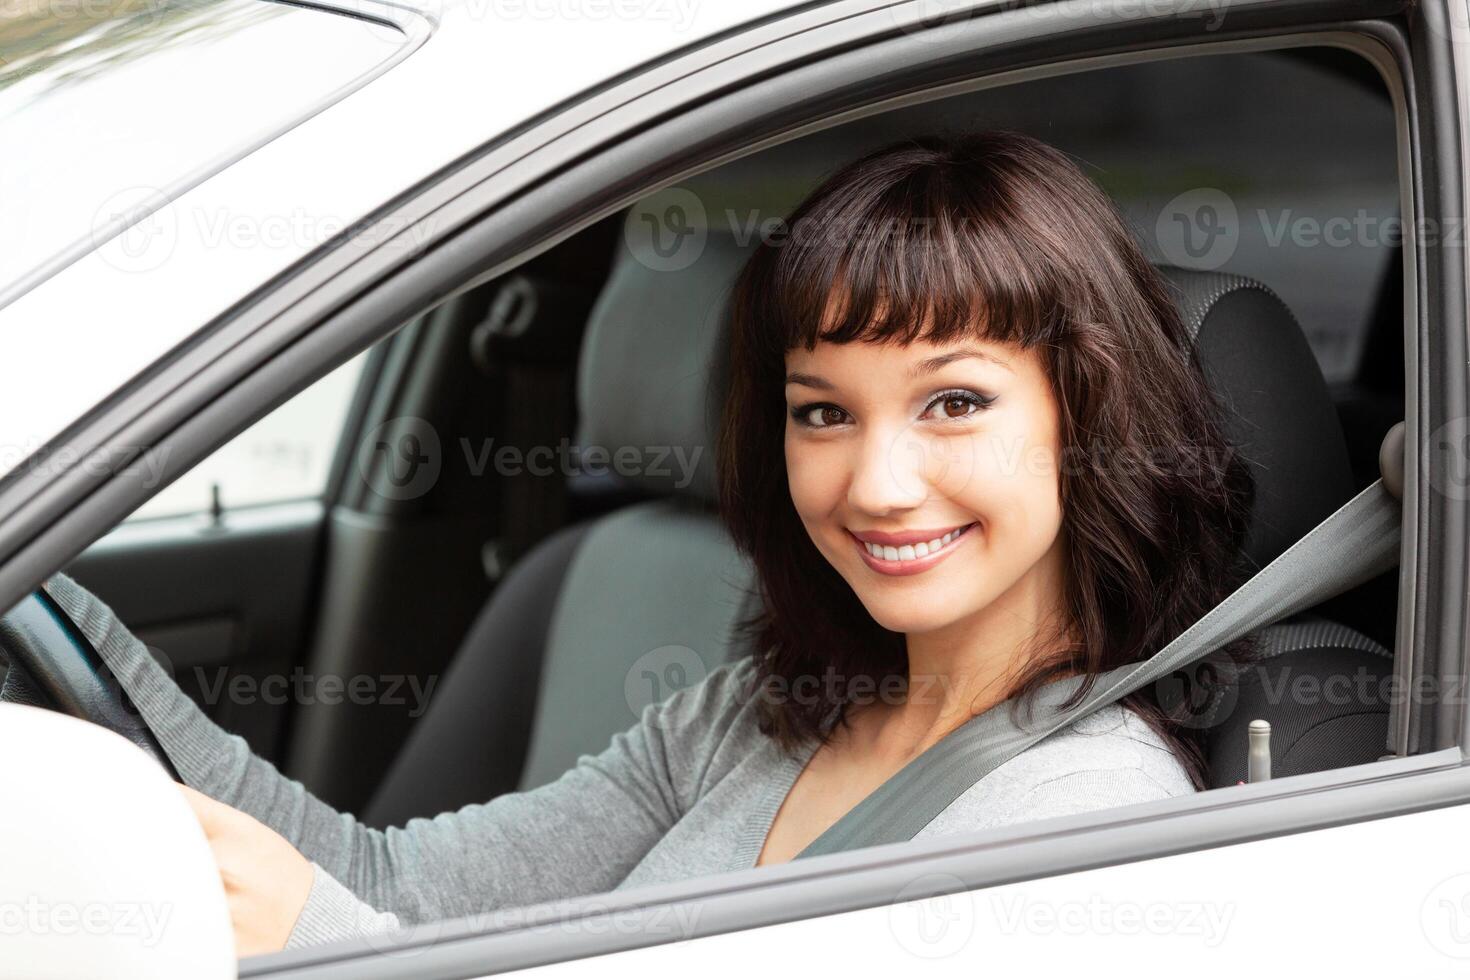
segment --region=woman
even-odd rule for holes
[[[962,140],[916,139],[873,153],[832,175],[792,215],[787,238],[758,247],[734,290],[729,386],[720,445],[722,510],[735,541],[753,560],[765,606],[753,627],[758,653],[647,709],[638,723],[550,785],[379,833],[335,812],[207,720],[130,636],[98,644],[180,772],[222,871],[241,955],[429,920],[788,860],[901,767],[972,716],[1062,677],[1084,674],[1083,697],[1096,673],[1152,655],[1230,592],[1252,490],[1247,470],[1227,446],[1197,360],[1170,299],[1106,197],[1063,154],[1027,136],[995,131]],[[1188,793],[1203,787],[1201,754],[1144,690],[1057,731],[979,781],[919,833],[926,837]],[[74,616],[91,599],[61,576],[52,593]]]

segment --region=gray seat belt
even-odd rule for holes
[[[1401,504],[1379,479],[1338,509],[1152,657],[1098,674],[1093,692],[1068,711],[1059,707],[1086,679],[1072,676],[1049,684],[1035,692],[1034,711],[1023,724],[1013,720],[1013,699],[993,706],[960,726],[905,766],[808,845],[797,857],[808,857],[909,840],[981,778],[1049,734],[1221,648],[1240,637],[1354,587],[1395,566],[1400,554]]]

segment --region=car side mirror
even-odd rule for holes
[[[17,704],[0,704],[0,744],[5,751],[0,831],[5,867],[0,886],[0,926],[7,962],[26,965],[27,975],[44,977],[177,978],[212,980],[237,976],[234,941],[222,883],[204,833],[176,785],[145,752],[110,731],[66,715]]]

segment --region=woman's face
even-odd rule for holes
[[[875,620],[886,629],[913,634],[943,629],[990,609],[1034,617],[1038,603],[1055,603],[1059,589],[1061,508],[1057,461],[1060,453],[1059,410],[1039,356],[1014,345],[967,339],[941,345],[920,341],[907,345],[821,342],[811,351],[800,348],[787,353],[785,455],[792,502],[814,544],[851,586]]]

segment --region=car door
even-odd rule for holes
[[[289,679],[305,660],[322,566],[326,517],[338,484],[338,444],[381,368],[367,352],[348,362],[260,421],[163,490],[69,563],[65,571],[107,601],[167,666],[180,685],[221,725],[246,738],[258,755],[280,761],[292,702],[287,685],[261,684],[266,677]]]
[[[1294,913],[1294,942],[1352,957],[1345,930],[1370,930],[1366,898],[1379,886],[1406,897],[1380,934],[1417,944],[1406,953],[1432,965],[1462,949],[1453,913],[1463,898],[1441,851],[1470,812],[1470,775],[1462,768],[1463,705],[1439,698],[1405,704],[1398,723],[1397,757],[1368,765],[1213,791],[1197,797],[932,842],[854,852],[530,911],[509,910],[474,921],[430,924],[404,935],[264,958],[243,964],[245,976],[475,976],[538,966],[563,973],[606,969],[609,955],[627,958],[617,968],[669,967],[690,955],[707,973],[751,967],[729,949],[758,950],[759,962],[825,969],[977,969],[976,957],[991,952],[983,966],[1031,967],[1066,929],[1082,937],[1062,950],[1079,967],[1153,929],[1181,938],[1174,951],[1234,941],[1242,962],[1273,963],[1261,937]],[[398,201],[390,215],[401,229],[433,218],[429,240],[457,247],[387,255],[370,269],[310,264],[297,272],[299,303],[243,310],[242,322],[258,336],[303,340],[231,355],[209,381],[210,409],[164,404],[151,409],[160,444],[197,456],[219,444],[234,425],[370,345],[412,312],[515,265],[537,248],[720,159],[830,124],[835,117],[977,84],[998,85],[1047,72],[1087,70],[1130,58],[1187,57],[1315,42],[1349,47],[1374,64],[1396,94],[1406,216],[1445,223],[1462,222],[1461,67],[1447,6],[1312,2],[1191,4],[1063,3],[1012,8],[954,3],[936,17],[930,4],[815,6],[793,14],[789,31],[772,31],[779,19],[683,54],[678,85],[652,86],[591,121],[549,118],[514,148],[494,147],[453,173],[458,197]],[[1404,248],[1410,485],[1405,497],[1405,543],[1399,633],[1404,679],[1455,677],[1464,669],[1464,494],[1450,493],[1453,456],[1431,452],[1463,423],[1465,256],[1415,243]],[[0,572],[14,589],[102,518],[36,529]],[[102,516],[140,502],[147,488],[114,478],[96,485],[89,504]],[[1334,874],[1348,856],[1394,855],[1391,873]],[[1265,881],[1285,863],[1296,886],[1290,911]]]
[[[1400,702],[1393,740],[1400,753],[1373,764],[1212,791],[1189,801],[1124,807],[1105,817],[1066,818],[929,845],[895,845],[635,892],[415,927],[390,946],[412,964],[401,969],[371,943],[344,943],[335,962],[324,953],[266,958],[247,965],[250,976],[423,975],[476,976],[541,965],[547,975],[690,968],[717,974],[750,970],[752,956],[793,969],[958,973],[983,968],[1095,968],[1107,952],[1134,966],[1166,968],[1195,951],[1226,949],[1220,973],[1282,962],[1272,929],[1289,915],[1317,963],[1389,968],[1406,960],[1433,968],[1465,952],[1458,913],[1465,879],[1437,856],[1469,814],[1470,782],[1461,764],[1462,712],[1454,698],[1435,697]],[[1275,5],[1268,11],[1221,4],[1210,13],[1181,4],[1151,9],[1061,4],[998,12],[955,6],[942,19],[903,21],[876,28],[860,58],[828,53],[799,69],[667,122],[666,144],[646,134],[613,145],[580,185],[576,176],[522,199],[544,207],[542,228],[560,227],[578,190],[636,170],[647,189],[660,162],[666,179],[687,173],[686,151],[696,132],[709,159],[747,145],[764,126],[787,135],[822,123],[798,111],[805,97],[827,109],[842,102],[817,79],[882,77],[885,68],[931,93],[967,74],[997,85],[1045,71],[1088,70],[1129,58],[1190,57],[1318,42],[1351,48],[1368,60],[1394,90],[1405,220],[1451,224],[1460,220],[1461,177],[1457,97],[1445,8],[1360,10],[1347,28],[1333,5]],[[1399,635],[1405,679],[1451,680],[1461,669],[1460,596],[1442,585],[1464,563],[1462,536],[1426,533],[1428,527],[1460,527],[1462,501],[1440,490],[1457,458],[1436,457],[1463,397],[1464,255],[1413,240],[1403,247],[1411,489],[1406,496],[1404,558]],[[1389,943],[1380,961],[1366,959],[1354,937],[1374,932]],[[1368,896],[1388,894],[1399,903],[1386,924],[1369,909]],[[852,101],[872,105],[877,94],[864,83]],[[1402,859],[1381,866],[1360,856],[1386,853]],[[1288,911],[1277,874],[1293,881]],[[1340,869],[1351,854],[1353,875]]]

